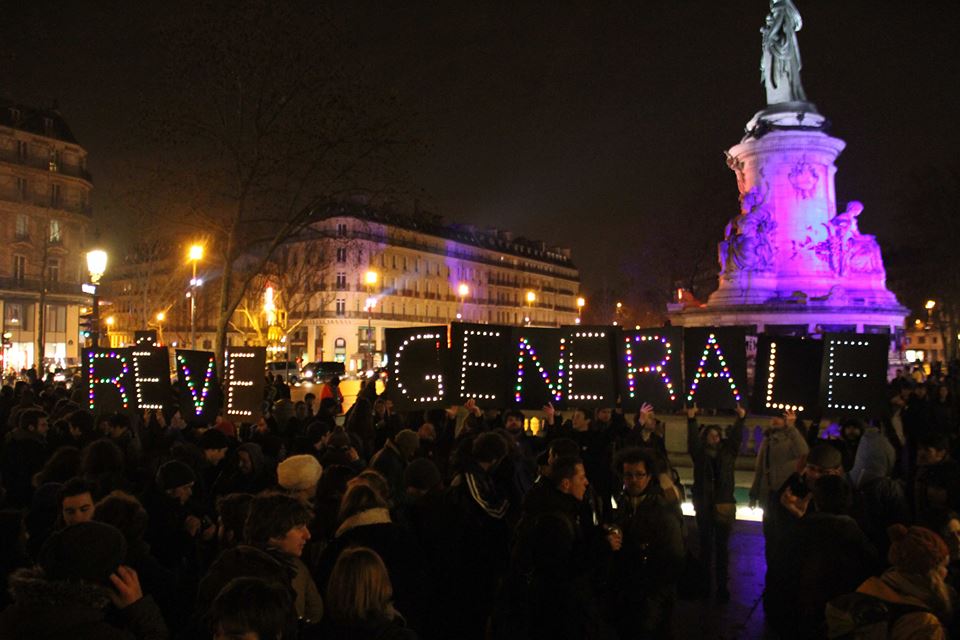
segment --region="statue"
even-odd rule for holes
[[[765,87],[768,105],[790,102],[806,102],[806,96],[800,81],[801,61],[796,33],[802,28],[802,19],[799,12],[791,0],[770,0],[770,12],[766,18],[765,25],[761,30],[762,38],[761,79]]]
[[[864,208],[861,202],[851,201],[844,212],[837,214],[826,226],[828,239],[817,246],[817,254],[828,261],[833,271],[839,276],[851,274],[883,274],[884,272],[880,248],[875,236],[860,233],[857,218]]]
[[[764,196],[756,186],[742,196],[741,211],[726,227],[724,240],[719,245],[720,260],[722,271],[728,274],[738,271],[766,271],[772,269],[775,248],[770,238],[777,225],[770,210],[763,205]]]

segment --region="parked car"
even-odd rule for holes
[[[304,366],[301,375],[303,381],[310,381],[316,384],[323,384],[333,376],[339,376],[342,380],[345,376],[345,367],[344,363],[334,362],[311,362]]]
[[[274,378],[278,375],[282,376],[285,382],[290,383],[297,383],[300,379],[300,369],[297,363],[293,361],[276,361],[267,363],[266,368],[266,374]]]

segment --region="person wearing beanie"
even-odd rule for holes
[[[215,499],[212,494],[212,490],[218,479],[224,472],[227,466],[226,459],[230,444],[230,440],[220,429],[212,428],[204,431],[196,441],[203,454],[203,460],[200,466],[198,480],[200,485],[198,493],[207,499],[206,508],[212,512]]]
[[[952,621],[957,594],[944,583],[949,555],[949,549],[943,540],[934,532],[923,527],[895,524],[888,528],[888,535],[891,541],[888,558],[892,566],[879,577],[870,577],[861,584],[856,593],[866,595],[891,605],[906,607],[908,611],[891,620],[889,637],[895,640],[914,638],[944,639],[949,637],[947,631]],[[832,630],[835,624],[828,608],[827,618]]]
[[[308,501],[313,499],[316,493],[317,484],[322,474],[322,467],[315,457],[311,455],[304,454],[289,457],[277,466],[278,484],[284,489],[300,499]]]
[[[390,487],[392,497],[396,499],[403,494],[403,474],[407,465],[413,458],[419,446],[419,436],[413,430],[403,429],[395,436],[387,441],[383,448],[375,454],[370,461],[369,468],[377,471],[385,477]]]
[[[166,569],[179,570],[196,560],[196,538],[210,539],[215,533],[215,525],[211,522],[204,524],[200,517],[192,513],[190,503],[196,478],[192,469],[186,464],[177,460],[171,460],[160,466],[155,477],[155,488],[145,496],[144,505],[149,516],[148,526],[145,538],[153,554]]]
[[[122,564],[126,550],[125,537],[115,528],[106,524],[91,521],[70,526],[52,535],[41,550],[36,567],[18,570],[10,578],[10,588],[15,602],[0,614],[0,637],[14,639],[49,638],[67,638],[83,640],[107,640],[132,638],[151,640],[167,639],[167,630],[159,610],[150,597],[143,594],[136,571]],[[111,607],[119,611],[118,616],[106,615]]]

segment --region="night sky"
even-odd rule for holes
[[[735,178],[724,163],[723,151],[739,141],[745,122],[765,104],[759,76],[760,28],[769,6],[764,0],[684,0],[533,2],[380,2],[358,0],[326,4],[346,39],[346,56],[369,83],[396,97],[407,114],[410,135],[420,141],[400,162],[419,204],[453,220],[502,227],[573,248],[588,297],[605,286],[637,299],[663,283],[664,265],[680,244],[710,251],[737,207]],[[938,166],[956,166],[960,104],[960,3],[935,1],[795,0],[805,22],[799,36],[805,91],[848,146],[838,160],[837,191],[839,203],[858,198],[866,205],[860,229],[878,235],[883,248],[892,246],[911,216],[904,206],[917,173]],[[95,222],[109,239],[107,212],[116,211],[116,194],[125,188],[123,164],[150,151],[128,144],[127,131],[136,126],[144,102],[162,109],[163,99],[152,79],[161,62],[157,28],[189,19],[189,3],[173,2],[134,10],[129,2],[4,2],[0,41],[0,94],[21,102],[48,106],[54,99],[86,150],[96,183]],[[184,91],[203,91],[184,76]]]

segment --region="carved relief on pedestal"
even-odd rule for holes
[[[802,158],[794,166],[791,170],[788,176],[789,181],[798,197],[802,199],[806,199],[814,195],[820,177],[815,167]]]
[[[719,251],[722,274],[731,275],[737,272],[761,272],[773,270],[776,247],[773,241],[773,234],[777,225],[771,210],[764,203],[765,195],[757,186],[744,193],[741,199],[741,212],[727,224],[725,231],[725,238],[719,245]]]
[[[732,155],[728,152],[725,152],[727,166],[734,171],[737,179],[738,192],[742,195],[746,191],[745,176],[744,172],[745,162],[740,157]]]
[[[827,232],[827,239],[813,247],[816,255],[828,264],[835,274],[842,277],[853,274],[885,274],[880,249],[875,236],[859,233],[857,218],[863,210],[863,205],[857,201],[851,201],[844,212],[836,215],[830,222],[823,225]]]

